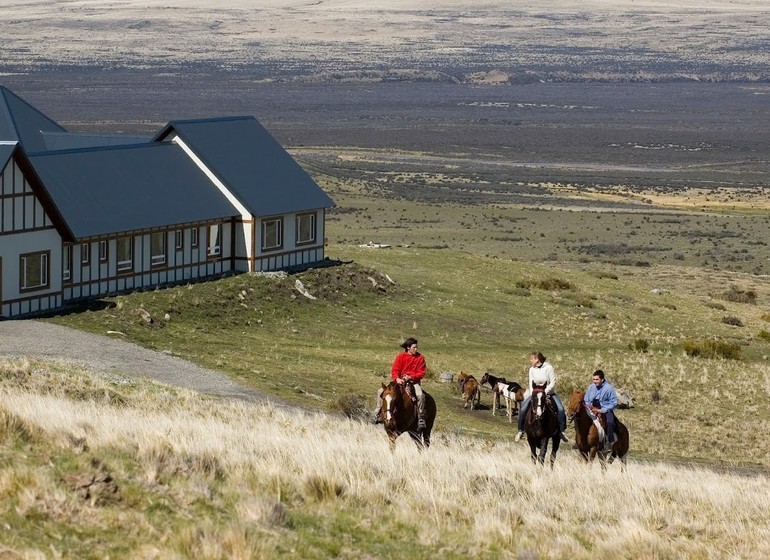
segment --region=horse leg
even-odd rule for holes
[[[389,441],[389,447],[391,452],[395,452],[396,446],[396,442],[397,434],[393,433],[388,433]]]
[[[560,435],[559,437],[558,432],[556,436],[552,437],[551,444],[550,466],[553,471],[556,456],[560,446],[561,440]]]
[[[418,450],[421,451],[426,447],[427,447],[424,443],[419,432],[409,431],[408,433],[413,440],[417,446]]]
[[[529,441],[530,448],[531,454],[531,459],[533,464],[537,464],[537,447],[534,441]]]
[[[539,456],[539,462],[541,466],[545,464],[545,458],[547,454],[548,446],[548,438],[544,437],[541,441],[540,451]]]
[[[492,411],[492,415],[495,416],[499,401],[499,396],[497,392],[493,390],[493,400]]]

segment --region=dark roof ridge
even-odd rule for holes
[[[130,144],[123,144],[103,146],[92,146],[77,148],[67,148],[55,150],[46,150],[27,153],[31,157],[38,157],[52,155],[60,155],[70,153],[81,153],[94,152],[131,149],[164,146],[168,144],[162,143],[144,141]]]

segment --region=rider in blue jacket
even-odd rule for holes
[[[601,370],[596,370],[593,374],[592,379],[592,383],[585,392],[584,401],[593,414],[597,415],[600,413],[605,415],[607,431],[607,443],[612,444],[615,440],[615,423],[614,410],[617,406],[617,395],[613,386],[605,380],[605,373]]]

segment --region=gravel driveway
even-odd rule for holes
[[[258,391],[238,384],[220,372],[203,368],[190,362],[165,353],[146,349],[116,337],[97,335],[53,324],[31,320],[0,321],[0,357],[26,357],[34,359],[60,359],[80,363],[95,371],[116,374],[126,377],[149,378],[166,384],[178,386],[213,395],[250,401],[269,400],[281,404],[278,400]]]

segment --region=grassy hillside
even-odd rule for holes
[[[437,430],[446,434],[469,434],[500,442],[510,441],[514,429],[501,417],[492,417],[489,410],[465,411],[451,385],[439,383],[439,373],[464,371],[479,376],[485,371],[524,383],[528,352],[539,349],[553,362],[559,375],[558,390],[565,399],[573,388],[585,388],[594,369],[603,368],[611,382],[635,398],[636,407],[619,413],[631,430],[633,457],[705,462],[739,466],[770,466],[770,455],[765,439],[770,418],[768,399],[770,318],[764,303],[770,300],[770,283],[762,277],[723,272],[704,277],[702,270],[661,266],[639,268],[610,265],[563,267],[506,260],[439,249],[409,248],[371,249],[331,244],[327,253],[345,264],[289,276],[238,275],[221,280],[105,299],[100,309],[57,317],[50,320],[99,333],[118,330],[128,339],[226,372],[241,381],[305,408],[346,412],[357,418],[374,404],[374,396],[405,336],[416,336],[427,359],[431,377],[424,386],[438,399]],[[714,349],[731,359],[691,356],[686,351]],[[295,285],[298,280],[316,300],[302,295]],[[489,392],[481,399],[485,408],[491,404]],[[139,309],[151,314],[153,321],[147,323]]]
[[[597,466],[586,467],[570,452],[561,454],[553,471],[535,468],[522,445],[441,432],[429,451],[419,454],[409,440],[400,441],[391,455],[382,428],[334,416],[215,399],[114,374],[104,376],[58,362],[1,361],[0,366],[0,553],[3,558],[192,558],[199,559],[344,558],[576,558],[766,558],[770,553],[768,478],[633,461],[624,475],[614,464],[600,480]],[[591,491],[601,479],[602,494]]]

